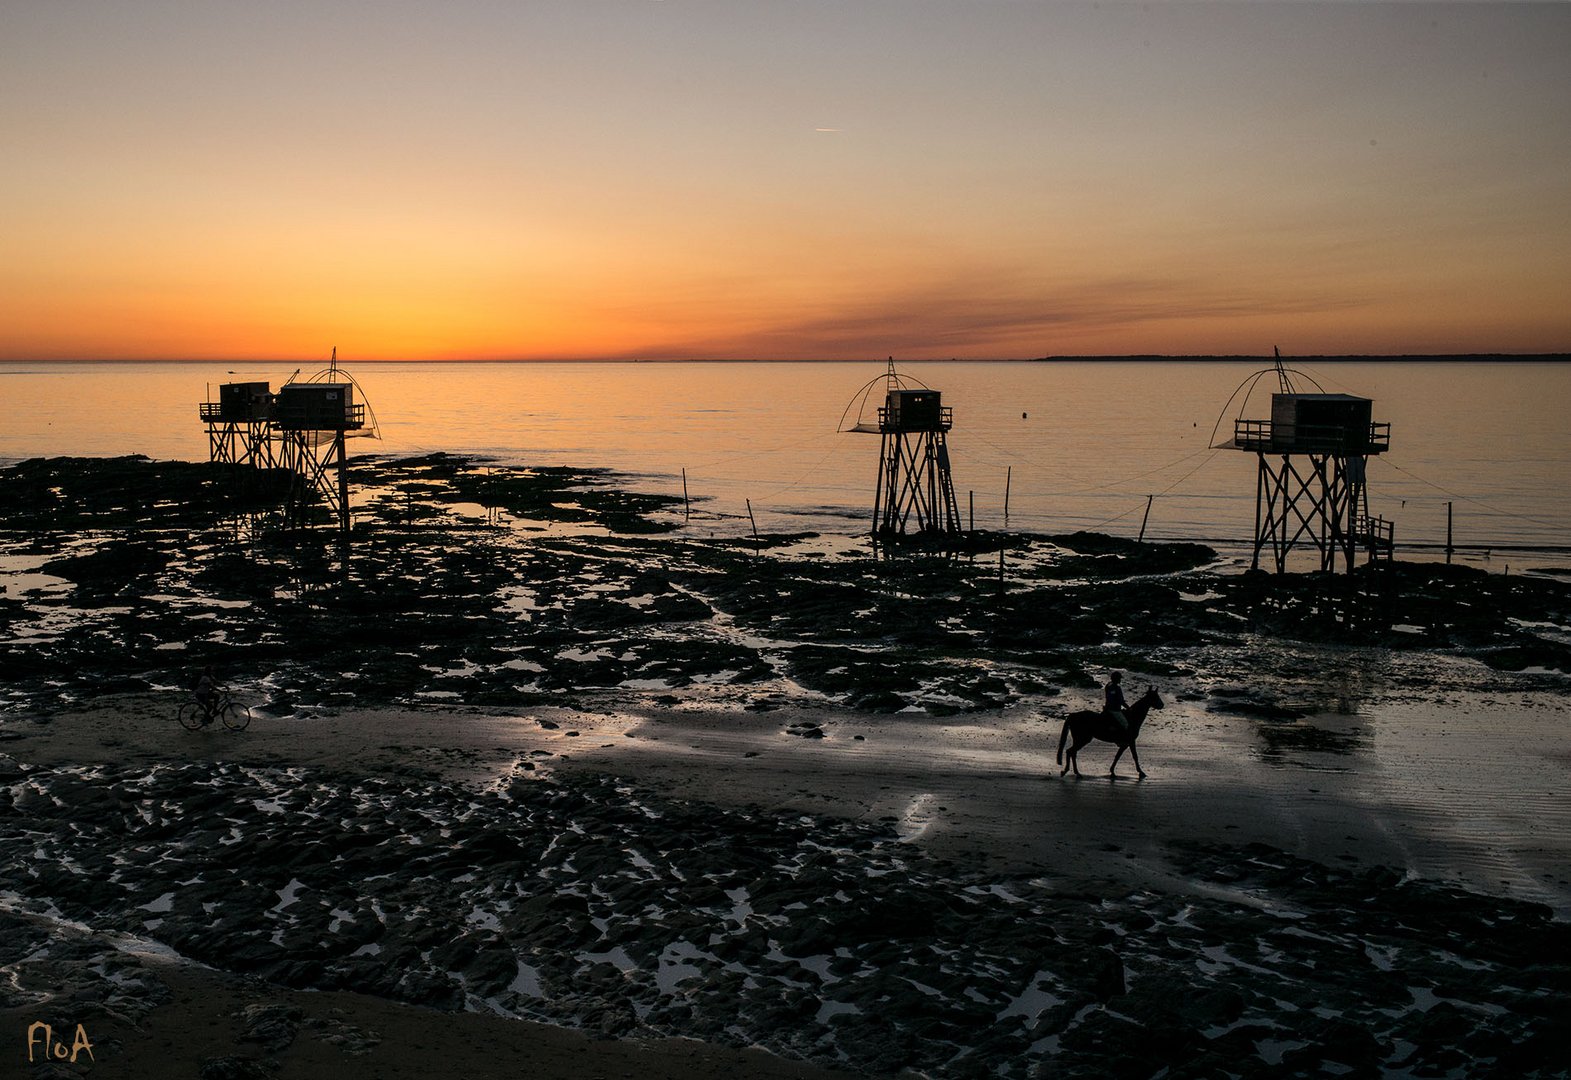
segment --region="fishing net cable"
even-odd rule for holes
[[[1518,512],[1502,509],[1482,499],[1457,492],[1427,479],[1383,457],[1377,459],[1392,468],[1418,482],[1434,489],[1454,499],[1464,501],[1478,506],[1498,516],[1513,518],[1556,529],[1565,528],[1565,521],[1557,522]]]

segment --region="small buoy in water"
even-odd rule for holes
[[[1028,415],[1026,412],[1022,412],[1022,419],[1026,419]]]

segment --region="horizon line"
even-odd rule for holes
[[[352,358],[338,361],[343,364],[843,364],[883,363],[895,357],[606,357],[526,357]],[[920,356],[898,358],[898,363],[961,363],[994,364],[1086,362],[1275,362],[1273,354],[1205,353],[1184,354],[1134,353],[1130,354],[1065,354],[1036,357],[984,357]],[[1330,362],[1571,362],[1571,351],[1519,353],[1498,352],[1289,354],[1283,360]],[[291,357],[184,357],[49,357],[0,359],[0,364],[239,364],[331,363],[331,359]]]

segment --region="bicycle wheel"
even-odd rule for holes
[[[224,726],[230,730],[238,731],[246,729],[251,721],[251,710],[247,706],[233,702],[227,702],[221,710],[220,715]]]
[[[199,730],[203,725],[204,711],[200,704],[195,702],[186,702],[180,706],[177,715],[178,721],[182,727],[192,731]]]

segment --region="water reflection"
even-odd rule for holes
[[[848,531],[869,511],[877,456],[876,439],[834,431],[848,399],[877,364],[366,364],[353,365],[383,424],[384,441],[353,448],[403,456],[439,450],[525,464],[607,468],[635,476],[640,489],[680,496],[684,469],[692,500],[713,516],[705,527],[746,533],[745,503],[751,501],[761,531]],[[1150,537],[1240,539],[1253,534],[1254,460],[1251,454],[1209,448],[1207,438],[1248,363],[902,364],[902,368],[940,390],[956,411],[951,443],[957,494],[964,504],[974,496],[978,528],[1001,529],[1007,483],[1010,528],[1041,533],[1093,528],[1133,537],[1151,495]],[[1458,544],[1560,543],[1571,528],[1571,496],[1560,482],[1571,465],[1560,406],[1571,397],[1571,369],[1561,364],[1325,364],[1311,373],[1329,390],[1370,396],[1392,424],[1393,450],[1370,465],[1370,496],[1375,509],[1396,521],[1398,543],[1444,542],[1446,502],[1454,502]],[[296,363],[239,367],[195,364],[0,365],[9,404],[4,460],[35,456],[145,454],[154,458],[206,459],[207,447],[194,405],[222,381],[281,380]],[[1509,454],[1498,443],[1503,430],[1511,433]]]

